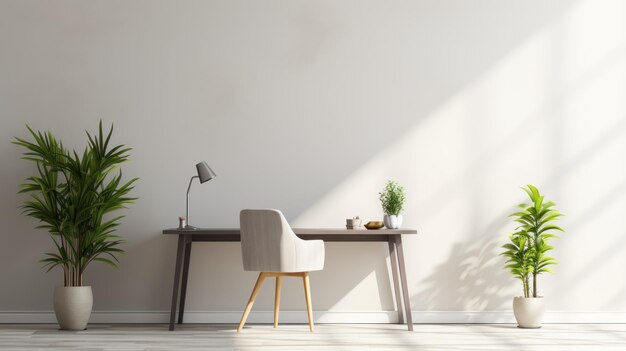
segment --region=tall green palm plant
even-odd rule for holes
[[[29,193],[31,198],[23,203],[22,208],[25,214],[39,220],[40,224],[37,228],[47,229],[57,250],[46,255],[41,261],[48,271],[58,266],[63,268],[64,286],[83,286],[83,272],[92,261],[100,261],[117,267],[118,260],[116,256],[124,251],[119,247],[124,241],[114,233],[124,216],[111,216],[112,212],[124,208],[138,198],[128,196],[137,177],[123,183],[121,170],[114,174],[120,164],[128,160],[130,148],[119,145],[110,147],[113,125],[105,136],[100,121],[97,135],[92,135],[87,131],[88,145],[80,155],[65,148],[62,143],[49,132],[34,131],[27,125],[33,141],[16,138],[13,143],[26,148],[23,159],[36,163],[37,175],[29,177],[20,186],[20,193]]]
[[[549,267],[557,263],[556,259],[547,255],[553,248],[549,243],[550,239],[558,237],[555,233],[565,231],[553,222],[564,215],[555,209],[556,204],[551,201],[546,201],[537,188],[528,184],[526,188],[522,188],[530,198],[531,203],[523,203],[518,205],[519,210],[510,215],[518,225],[514,233],[510,235],[510,242],[502,247],[506,250],[501,254],[507,258],[507,267],[516,278],[523,281],[524,297],[530,297],[530,284],[529,279],[532,275],[532,297],[538,297],[537,277],[544,272],[553,272]]]

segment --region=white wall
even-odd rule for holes
[[[197,161],[206,159],[220,177],[191,191],[191,224],[214,227],[237,227],[239,209],[250,207],[280,207],[294,225],[340,227],[346,217],[381,218],[377,194],[387,179],[396,179],[408,188],[405,225],[418,228],[420,236],[405,239],[412,307],[417,311],[508,311],[511,297],[519,292],[518,284],[503,270],[498,250],[511,226],[506,216],[523,197],[519,185],[537,184],[568,216],[561,222],[569,233],[555,243],[559,264],[554,275],[541,277],[541,293],[549,298],[548,310],[569,312],[626,311],[626,282],[619,273],[626,262],[626,3],[619,1],[225,1],[5,1],[0,2],[0,224],[0,311],[50,311],[51,293],[62,277],[58,272],[45,274],[37,261],[52,246],[46,234],[16,208],[25,197],[16,194],[19,182],[33,172],[33,166],[19,159],[22,150],[10,143],[13,136],[26,137],[25,122],[37,129],[52,131],[69,145],[83,148],[85,129],[94,130],[99,119],[115,124],[115,140],[133,147],[132,161],[124,166],[126,175],[140,177],[135,193],[141,198],[129,211],[120,232],[128,241],[119,270],[95,264],[88,269],[85,280],[94,287],[96,311],[164,311],[169,308],[175,241],[160,234],[162,228],[175,226],[184,209],[184,191]],[[380,311],[393,309],[384,244],[328,244],[326,270],[313,275],[314,304],[317,311]],[[241,311],[256,275],[243,272],[237,243],[195,245],[187,309],[194,311]],[[284,309],[303,309],[301,286],[294,280],[284,287]],[[270,284],[263,291],[255,310],[271,310]]]

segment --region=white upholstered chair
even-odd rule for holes
[[[323,269],[325,255],[324,242],[320,240],[303,240],[297,237],[280,211],[271,209],[244,209],[240,214],[241,243],[244,271],[260,271],[259,275],[238,327],[238,333],[242,329],[261,286],[267,277],[276,277],[274,316],[274,328],[278,325],[279,310],[281,287],[281,280],[283,276],[295,276],[303,279],[310,331],[313,331],[313,321],[309,279],[309,272]]]

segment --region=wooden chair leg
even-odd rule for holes
[[[250,311],[259,292],[260,288],[264,281],[266,276],[266,272],[261,272],[257,280],[253,290],[246,307],[242,316],[241,320],[237,329],[237,333],[241,331],[246,321]]]
[[[305,296],[307,307],[307,312],[309,324],[310,331],[313,332],[313,319],[312,308],[310,290],[309,276],[308,272],[305,272],[302,277],[303,279],[304,286]]]
[[[279,316],[279,309],[281,294],[281,285],[282,277],[278,275],[277,277],[276,275],[275,297],[274,312],[274,328],[277,328],[278,324]]]

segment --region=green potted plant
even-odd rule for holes
[[[91,314],[93,299],[91,286],[83,286],[83,275],[88,265],[95,261],[117,266],[117,254],[124,253],[120,246],[124,241],[114,233],[123,216],[112,216],[112,212],[123,208],[137,199],[128,195],[136,178],[123,183],[121,170],[115,173],[121,163],[127,161],[129,148],[119,145],[111,147],[110,141],[113,130],[112,125],[107,135],[103,134],[101,121],[97,135],[87,133],[88,145],[81,154],[67,149],[49,132],[35,132],[28,126],[33,142],[16,137],[13,143],[26,149],[23,159],[36,164],[36,175],[27,178],[20,191],[31,195],[23,204],[22,209],[25,214],[36,219],[41,223],[38,227],[48,230],[56,250],[46,254],[41,261],[48,272],[55,267],[63,268],[63,286],[54,289],[54,309],[61,329],[72,330],[84,330]]]
[[[396,229],[402,227],[402,215],[400,214],[403,208],[405,200],[405,195],[404,188],[394,181],[388,180],[382,192],[379,193],[379,199],[380,199],[384,214],[384,224],[389,229]]]
[[[551,201],[546,201],[537,188],[529,184],[524,190],[530,199],[530,203],[523,203],[517,206],[518,210],[509,216],[519,225],[509,237],[510,242],[504,245],[502,255],[507,258],[506,265],[513,275],[522,282],[523,296],[514,297],[513,304],[514,314],[519,326],[523,328],[541,328],[541,322],[545,309],[545,303],[543,297],[538,294],[538,276],[546,272],[553,272],[549,267],[557,263],[555,258],[548,256],[548,252],[554,248],[549,245],[550,240],[557,237],[556,232],[565,232],[562,228],[553,223],[564,215],[555,208],[555,203]]]

